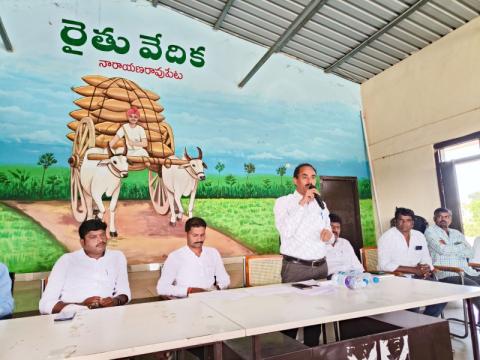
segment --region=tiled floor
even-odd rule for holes
[[[452,348],[454,352],[454,360],[473,360],[471,340],[470,336],[465,339],[460,339],[452,337]],[[463,319],[463,312],[461,302],[452,304],[448,304],[448,305],[445,311],[445,318],[453,317]],[[463,325],[454,322],[450,322],[451,331],[461,334],[464,330]],[[480,332],[477,327],[477,333],[480,338]]]

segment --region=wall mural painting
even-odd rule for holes
[[[369,173],[360,118],[360,93],[357,85],[280,54],[273,56],[244,89],[237,88],[238,82],[265,51],[263,47],[212,29],[206,25],[161,6],[154,9],[149,1],[94,0],[57,2],[48,0],[34,2],[7,0],[2,3],[2,20],[14,47],[13,53],[0,46],[0,251],[0,260],[17,272],[49,271],[61,254],[80,248],[77,230],[80,221],[97,216],[108,222],[109,248],[123,250],[130,264],[161,262],[171,251],[185,244],[184,223],[189,216],[202,216],[208,223],[207,244],[217,247],[223,256],[278,253],[278,238],[273,219],[274,200],[295,190],[291,180],[294,165],[308,161],[317,166],[319,175],[358,177],[364,243],[371,244],[374,240],[373,215]],[[33,32],[21,26],[27,16]],[[134,21],[121,21],[127,12]]]

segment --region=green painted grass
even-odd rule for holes
[[[274,221],[273,208],[275,199],[196,199],[194,214],[204,218],[210,226],[226,234],[260,254],[279,253],[279,248],[278,233],[275,227]],[[373,219],[372,199],[360,200],[361,219],[363,239],[366,246],[375,244],[375,233]],[[188,199],[183,199],[184,208],[187,208]]]
[[[207,221],[208,225],[233,238],[259,254],[278,253],[279,247],[278,234],[275,227],[273,213],[273,206],[276,199],[196,199],[194,213]],[[185,199],[184,208],[189,200]]]
[[[30,218],[11,208],[5,205],[0,203],[0,261],[6,264],[11,272],[23,273],[45,271],[50,271],[55,262],[65,251],[65,250],[54,238],[50,233]]]
[[[40,166],[28,165],[0,165],[0,200],[70,200],[70,169],[65,167],[53,166],[46,170],[43,190],[41,192],[41,181],[43,170]],[[266,174],[236,175],[220,175],[213,173],[207,173],[207,180],[199,182],[196,198],[242,198],[246,199],[253,198],[276,198],[294,192],[294,186],[290,177]],[[141,171],[131,171],[127,179],[122,180],[122,185],[120,193],[120,199],[137,200],[149,200],[148,179],[148,170]],[[369,179],[359,179],[358,187],[361,199],[371,197]],[[13,173],[17,174],[16,178]]]
[[[376,239],[374,218],[374,214],[373,203],[372,199],[361,199],[360,202],[360,209],[361,219],[362,233],[364,246],[376,246]]]

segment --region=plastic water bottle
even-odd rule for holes
[[[334,274],[331,279],[333,284],[340,286],[345,286],[345,279],[348,273],[341,271]]]
[[[345,279],[345,283],[346,287],[353,290],[362,288],[366,287],[368,283],[364,281],[363,277],[362,276],[348,275]]]
[[[348,276],[357,276],[359,273],[355,271],[351,270],[353,271],[344,272],[346,271],[340,271],[334,274],[331,279],[333,284],[341,286],[346,286],[346,285],[345,281]]]
[[[362,279],[366,284],[368,286],[374,285],[378,284],[380,280],[379,277],[373,275],[367,272],[363,273],[362,274]]]
[[[335,273],[332,277],[332,283],[341,286],[345,286],[350,289],[357,289],[366,287],[374,285],[379,283],[379,277],[373,276],[369,273],[364,273],[356,271],[350,271],[348,272],[341,272]]]

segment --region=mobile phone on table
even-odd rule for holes
[[[312,285],[308,285],[301,283],[294,283],[290,285],[292,286],[299,289],[311,289],[312,287]]]
[[[383,275],[387,274],[386,272],[382,271],[367,271],[371,274],[376,275]]]
[[[64,321],[71,320],[75,317],[76,313],[75,311],[64,311],[66,312],[61,312],[57,314],[54,318],[54,321]]]

